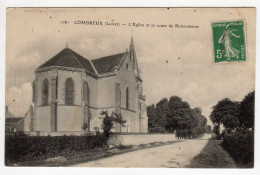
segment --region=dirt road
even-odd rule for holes
[[[161,146],[153,148],[149,148],[118,155],[85,163],[78,164],[73,166],[80,167],[166,167],[179,168],[184,167],[189,164],[190,160],[200,153],[200,151],[204,148],[208,141],[207,139],[212,135],[204,135],[204,137],[199,139],[186,140],[181,142],[169,145]]]

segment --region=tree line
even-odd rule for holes
[[[211,128],[206,126],[207,122],[206,117],[202,115],[202,109],[198,107],[192,109],[187,101],[183,101],[179,96],[173,96],[168,99],[164,98],[155,105],[153,104],[147,107],[148,124],[149,132],[154,133],[175,133],[177,137],[182,137],[187,138],[196,137],[201,134],[206,132],[210,132]]]
[[[225,98],[220,101],[214,106],[211,108],[213,109],[211,113],[210,118],[215,126],[214,127],[214,131],[217,135],[221,134],[219,132],[219,127],[222,123],[225,128],[227,132],[228,133],[229,133],[238,129],[249,130],[247,129],[253,130],[254,128],[254,104],[255,92],[253,91],[249,93],[248,93],[241,102],[235,101],[233,101],[227,98]]]
[[[238,167],[248,168],[252,168],[254,165],[254,122],[255,100],[255,92],[253,91],[246,95],[241,102],[237,101],[233,101],[227,98],[225,98],[220,101],[214,106],[210,116],[210,118],[214,124],[213,130],[217,137],[217,139],[223,139],[222,146],[232,157],[236,162]],[[220,133],[219,125],[222,125],[226,128]]]

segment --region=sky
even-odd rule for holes
[[[129,48],[131,35],[133,35],[138,63],[142,71],[143,85],[147,105],[155,104],[164,97],[168,98],[176,95],[189,103],[192,108],[197,107],[202,107],[202,114],[208,118],[214,105],[220,100],[226,97],[240,102],[246,94],[254,89],[255,85],[255,9],[239,8],[225,9],[190,9],[164,8],[154,9],[150,8],[140,9],[115,9],[111,8],[105,9],[36,9],[17,9],[8,9],[7,16],[6,72],[6,104],[11,112],[20,118],[27,112],[32,101],[32,90],[31,83],[35,77],[34,70],[39,66],[66,47],[66,45],[89,60],[123,52]],[[242,18],[246,23],[245,32],[246,37],[247,61],[240,63],[215,64],[213,60],[213,49],[211,23],[215,21],[228,21]],[[104,22],[126,24],[126,25],[114,26],[74,24],[75,21],[100,21]],[[182,24],[187,25],[198,25],[200,28],[150,27],[151,24],[158,25]],[[137,27],[129,26],[129,23],[149,24],[149,27]],[[66,19],[70,24],[62,24]]]

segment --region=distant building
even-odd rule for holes
[[[100,113],[107,110],[110,115],[113,111],[121,114],[127,122],[126,127],[116,126],[114,131],[121,132],[148,133],[148,121],[146,112],[145,97],[143,94],[142,80],[140,75],[140,71],[138,66],[133,38],[131,38],[130,50],[121,53],[92,60],[87,59],[67,47],[36,69],[35,72],[36,77],[33,83],[33,106],[26,114],[26,123],[25,130],[29,131],[44,132],[83,132],[83,126],[87,126],[87,131],[93,131],[98,130],[102,131],[102,125],[103,117]]]
[[[5,109],[5,131],[8,132],[12,132],[23,131],[24,129],[24,118],[19,117],[19,119],[17,116],[17,118],[8,110],[8,106],[6,106]]]

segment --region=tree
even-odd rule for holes
[[[118,113],[112,112],[111,116],[110,117],[112,121],[113,122],[120,125],[121,127],[125,127],[126,120],[124,120],[121,114],[122,113]]]
[[[215,106],[214,106],[210,116],[211,119],[214,124],[213,132],[217,134],[218,139],[223,136],[224,140],[221,145],[232,157],[236,161],[240,164],[245,164],[247,166],[253,167],[254,161],[254,111],[255,103],[254,105],[255,97],[255,92],[253,91],[248,93],[240,103],[238,102],[231,101],[227,98],[222,100]],[[223,124],[226,129],[227,133],[226,134],[225,129],[220,136],[220,124]]]
[[[113,126],[112,119],[108,116],[108,112],[106,111],[102,111],[101,114],[102,115],[106,116],[104,117],[102,126],[104,133],[106,137],[109,137],[110,132]]]
[[[245,96],[240,105],[240,112],[239,119],[241,126],[249,129],[250,128],[254,128],[254,116],[255,102],[254,104],[255,98],[255,91],[252,91]]]
[[[213,106],[213,110],[211,113],[210,118],[215,125],[218,125],[223,124],[224,126],[227,130],[227,132],[230,132],[235,129],[239,126],[239,122],[238,117],[240,112],[239,109],[239,104],[238,102],[234,102],[230,100],[227,98],[225,98],[217,103],[217,105]]]
[[[211,125],[207,125],[206,129],[206,133],[210,134],[212,132],[212,128]]]
[[[201,115],[202,113],[202,109],[199,107],[197,107],[193,109],[197,114]]]
[[[157,124],[156,123],[156,108],[154,104],[153,104],[149,106],[148,105],[147,110],[148,124],[149,132],[154,132]]]
[[[207,121],[206,117],[202,115],[202,109],[197,107],[192,110],[192,117],[193,119],[191,125],[191,134],[194,138],[195,137],[202,134],[206,132],[206,125]]]
[[[148,125],[150,133],[151,132],[165,132],[166,118],[168,106],[168,100],[167,98],[163,98],[163,99],[159,101],[156,105],[156,106],[153,104],[147,107]]]
[[[113,123],[119,124],[120,125],[124,127],[125,127],[126,120],[124,120],[121,114],[122,113],[118,113],[112,112],[110,116],[109,116],[107,111],[103,111],[102,110],[101,115],[105,116],[103,120],[102,128],[103,128],[104,133],[108,138],[110,133],[110,132],[113,127]]]
[[[182,100],[180,97],[176,96],[172,96],[169,100],[168,105],[167,119],[167,123],[165,127],[168,132],[172,132],[176,131],[177,132],[177,136],[182,135],[180,136],[187,135],[188,132],[189,124],[190,120],[192,120],[191,116],[191,112],[190,107],[188,103],[183,101]]]
[[[159,101],[156,105],[156,111],[155,111],[156,113],[155,124],[157,132],[165,132],[165,126],[167,121],[166,120],[168,109],[168,100],[167,98],[163,98],[163,99]]]
[[[189,103],[184,101],[178,96],[173,96],[169,98],[171,99],[164,98],[157,103],[156,105],[152,104],[153,105],[148,106],[147,110],[148,120],[149,132],[165,132],[163,131],[171,132],[176,132],[176,137],[184,137],[186,138],[191,136],[191,135],[195,136],[204,133],[206,130],[206,126],[207,120],[202,114],[202,109],[198,107],[191,110]]]
[[[213,126],[213,134],[214,132],[217,136],[217,139],[221,138],[220,137],[220,126],[221,125],[217,124]]]

